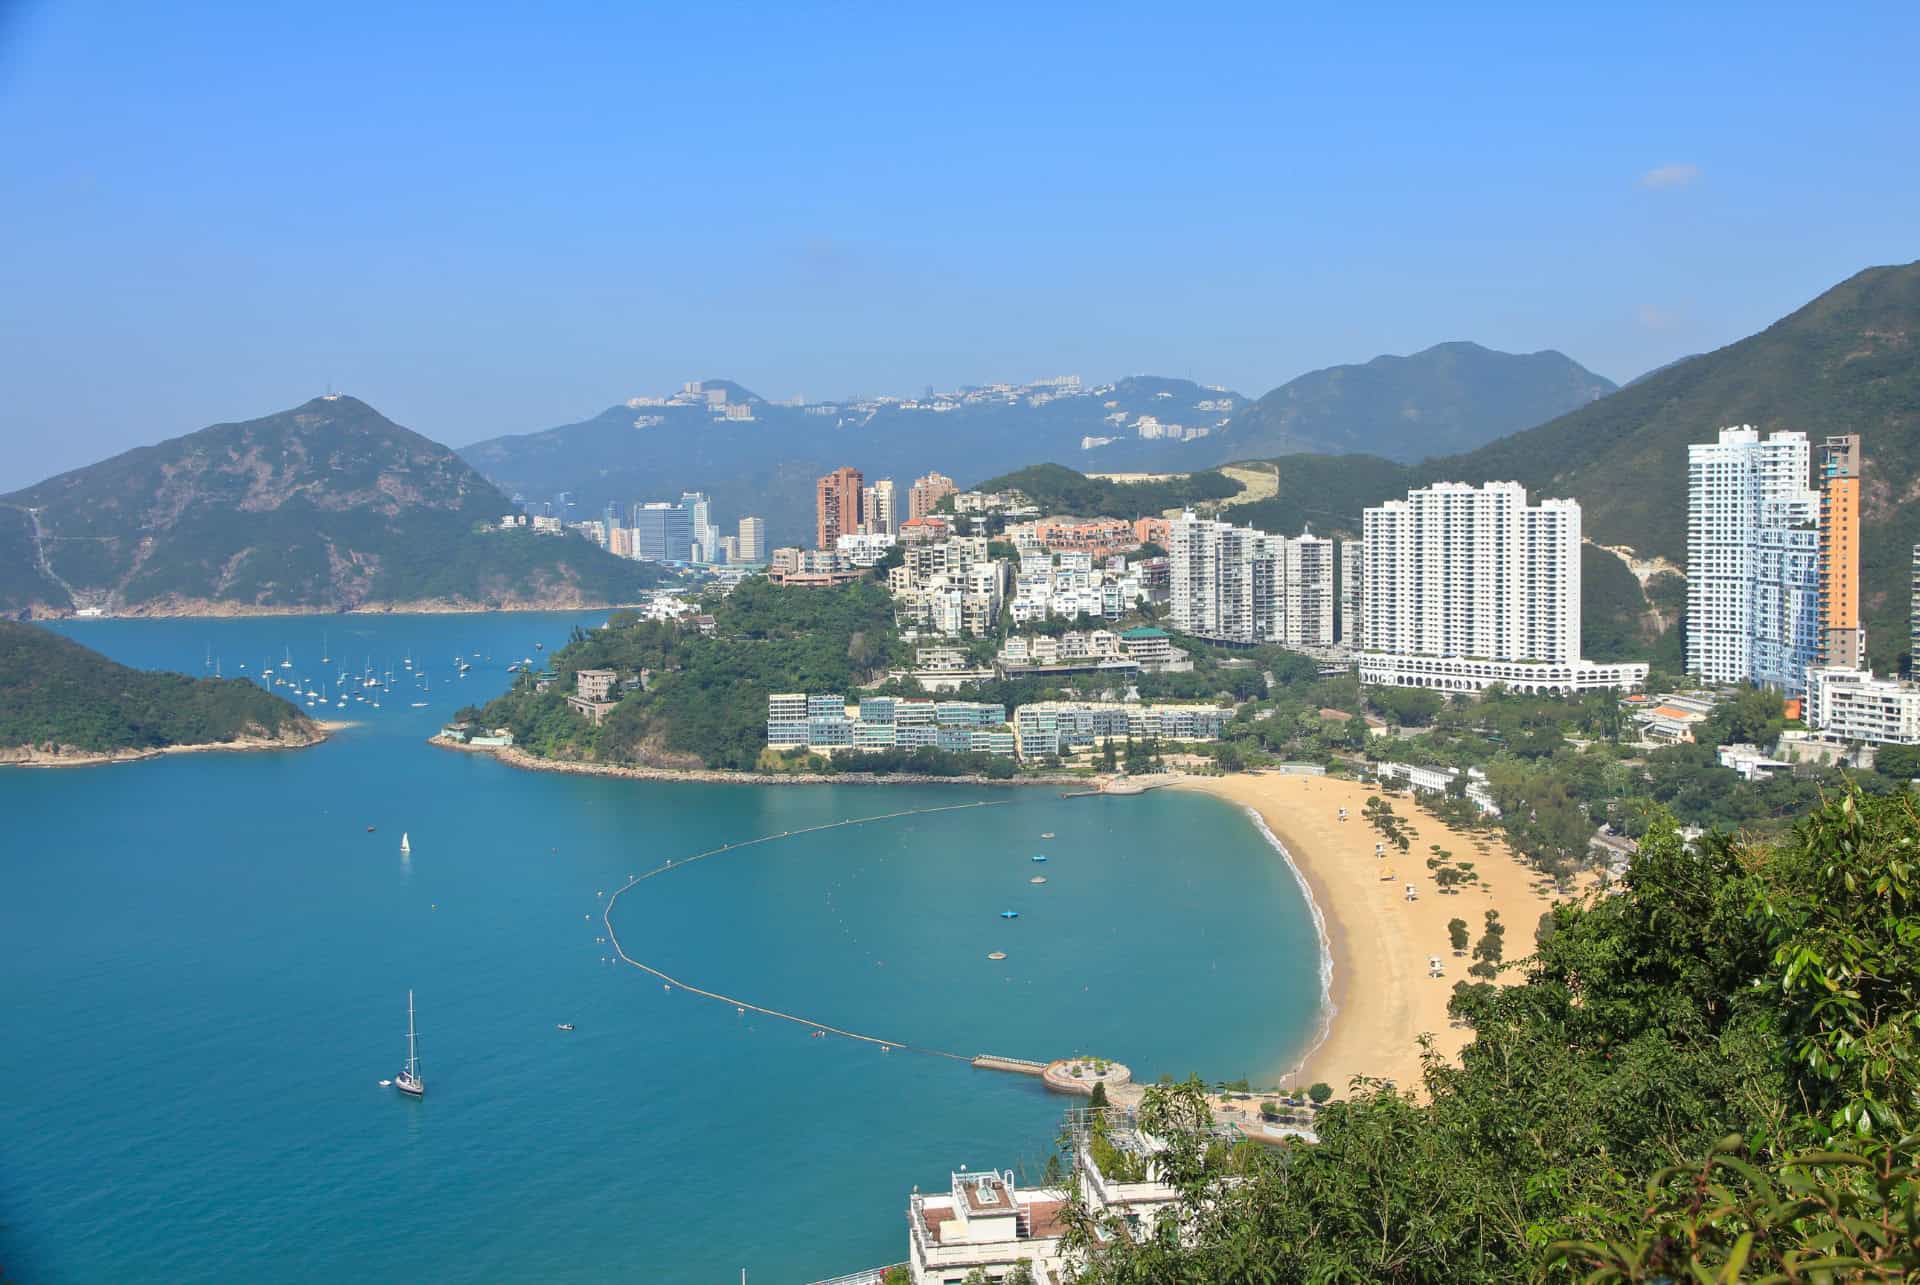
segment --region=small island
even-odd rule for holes
[[[59,766],[109,763],[185,751],[299,748],[323,741],[327,730],[289,703],[243,679],[197,679],[178,674],[138,670],[117,663],[72,640],[31,624],[0,620],[0,765]]]

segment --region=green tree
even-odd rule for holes
[[[1105,1081],[1098,1081],[1093,1086],[1089,1104],[1093,1108],[1106,1108],[1109,1104]]]
[[[1311,1100],[1317,1107],[1326,1104],[1334,1094],[1331,1086],[1324,1082],[1317,1082],[1310,1087],[1308,1093]]]
[[[1464,919],[1456,917],[1451,919],[1448,924],[1449,937],[1452,951],[1456,956],[1464,954],[1469,944],[1469,927]]]

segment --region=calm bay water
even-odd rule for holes
[[[680,993],[605,958],[596,894],[667,858],[828,821],[987,798],[998,805],[797,836],[666,874],[623,898],[616,919],[629,952],[692,982],[859,1031],[947,1050],[1043,1058],[1090,1050],[1127,1060],[1138,1073],[1273,1078],[1311,1033],[1318,999],[1314,927],[1294,881],[1248,821],[1225,803],[1186,794],[1063,801],[1049,788],[724,786],[633,782],[524,772],[422,743],[455,708],[498,691],[507,663],[599,617],[578,614],[74,623],[65,632],[125,663],[200,672],[210,651],[228,674],[291,654],[301,677],[419,663],[432,686],[325,713],[361,724],[305,752],[188,755],[106,768],[0,773],[0,1268],[24,1282],[506,1280],[806,1280],[904,1257],[907,1190],[944,1187],[951,1168],[1040,1166],[1066,1103],[1028,1079],[830,1038]],[[427,1100],[412,1103],[377,1085],[402,1065],[407,988],[416,990]]]

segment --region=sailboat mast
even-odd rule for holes
[[[409,1030],[408,1035],[409,1043],[408,1070],[409,1076],[417,1079],[417,1061],[414,1004],[413,992],[409,989]]]

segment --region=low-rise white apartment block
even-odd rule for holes
[[[863,568],[872,568],[898,543],[898,537],[890,533],[857,532],[836,537],[835,550],[841,563],[848,566]]]
[[[887,697],[864,697],[851,709],[840,694],[786,694],[769,695],[767,731],[768,746],[778,749],[804,748],[812,752],[831,754],[843,751],[913,750],[923,748],[1013,756],[1016,746],[1004,705],[969,701],[910,701]]]
[[[1831,740],[1864,742],[1871,744],[1920,744],[1920,683],[1894,678],[1876,678],[1870,671],[1839,667],[1815,668],[1807,670],[1806,717],[1809,724]]]
[[[1233,712],[1212,705],[1182,704],[1149,705],[1136,702],[1093,702],[1045,701],[1018,706],[1014,712],[1014,729],[1017,754],[1024,760],[1065,755],[1115,739],[1205,741],[1219,739]]]
[[[1148,590],[1140,573],[1127,567],[1122,557],[1096,559],[1090,552],[1070,551],[1051,554],[1031,544],[1023,549],[1014,578],[1010,609],[1016,625],[1054,617],[1073,619],[1083,616],[1118,619],[1149,597]]]
[[[1646,679],[1646,664],[1589,662],[1578,655],[1581,633],[1580,508],[1574,500],[1549,499],[1531,506],[1520,483],[1504,482],[1480,486],[1445,482],[1365,510],[1360,613],[1366,649],[1358,658],[1361,682],[1473,692],[1499,683],[1531,694],[1634,688]]]
[[[909,1241],[908,1270],[914,1285],[947,1285],[964,1281],[977,1272],[996,1282],[1023,1264],[1037,1282],[1058,1280],[1063,1269],[1064,1218],[1069,1202],[1068,1192],[1055,1188],[1019,1188],[1011,1172],[963,1171],[952,1173],[948,1194],[912,1194],[908,1203]]]
[[[1411,790],[1444,794],[1461,774],[1460,769],[1428,767],[1398,762],[1383,762],[1375,765],[1375,772],[1381,781],[1404,781]],[[1464,794],[1483,814],[1498,816],[1500,811],[1492,796],[1485,773],[1478,768],[1468,768]]]

